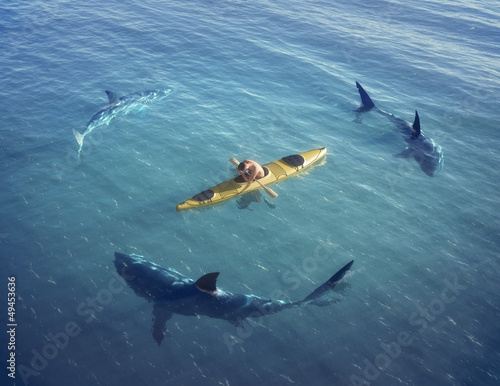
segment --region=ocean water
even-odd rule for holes
[[[0,162],[1,199],[0,238],[3,330],[15,332],[2,334],[2,384],[64,385],[497,385],[500,377],[499,337],[499,178],[500,8],[496,1],[375,0],[371,1],[189,1],[130,0],[105,2],[8,1],[0,6]],[[267,296],[280,292],[282,300],[300,300],[353,258],[353,268],[330,306],[297,308],[258,318],[239,328],[223,320],[173,315],[161,347],[151,338],[152,307],[117,278],[112,260],[114,251],[139,254],[160,265],[173,268],[194,280],[207,272],[220,271],[218,286],[229,291]],[[208,209],[176,212],[176,204],[236,174],[228,158],[250,158],[263,163],[322,146],[328,147],[326,162],[301,175],[271,186],[280,196],[242,197]],[[403,137],[386,118],[374,112],[355,114],[360,102],[355,81],[361,82],[378,107],[410,122],[418,109],[423,132],[443,148],[445,166],[432,178],[425,175],[414,160],[392,157],[406,147]],[[86,136],[80,159],[73,129],[83,132],[89,119],[107,103],[106,89],[121,96],[152,89],[173,91],[167,98],[115,117]],[[9,325],[8,290],[15,290],[15,328]],[[5,365],[15,345],[15,380]]]

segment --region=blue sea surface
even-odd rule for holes
[[[0,7],[0,183],[0,241],[3,329],[16,333],[1,333],[2,385],[498,385],[500,381],[499,286],[500,233],[499,184],[500,6],[493,0],[254,1],[234,0],[138,0],[85,1],[54,0],[50,1],[5,1]],[[294,301],[302,299],[353,258],[355,262],[341,289],[332,294],[337,303],[326,307],[302,307],[256,318],[240,328],[223,320],[176,315],[168,322],[165,340],[158,346],[151,335],[152,305],[136,295],[115,272],[113,252],[135,253],[196,280],[205,273],[219,271],[218,286],[226,290]],[[329,148],[325,162],[295,177],[271,186],[279,196],[243,196],[213,207],[177,212],[176,204],[237,174],[228,158],[251,159],[262,163],[323,146]],[[360,82],[380,109],[411,122],[418,109],[423,133],[442,148],[445,164],[433,178],[424,174],[415,160],[393,157],[407,147],[403,137],[389,120],[376,112],[355,113],[361,102],[354,82]],[[80,158],[73,128],[82,134],[89,119],[108,103],[105,89],[122,96],[147,90],[173,90],[165,99],[132,109],[97,127],[85,137]],[[9,279],[15,281],[16,304],[8,310]],[[5,365],[15,352],[15,379]]]

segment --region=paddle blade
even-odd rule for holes
[[[278,194],[274,191],[271,189],[264,186],[263,185],[265,192],[266,190],[266,192],[271,198],[275,198],[278,197]]]
[[[239,162],[234,158],[232,158],[228,160],[234,165],[237,166],[239,165]]]

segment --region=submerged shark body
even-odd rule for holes
[[[79,157],[82,149],[84,137],[92,132],[97,127],[104,124],[108,125],[112,119],[120,115],[125,115],[132,111],[135,107],[139,106],[143,107],[147,104],[162,100],[170,94],[171,90],[150,90],[146,91],[133,93],[119,98],[116,94],[110,91],[106,91],[109,101],[107,105],[94,114],[88,123],[83,133],[78,132],[76,129],[72,129],[79,146],[78,155]]]
[[[366,112],[372,110],[376,111],[390,120],[402,134],[408,146],[400,153],[393,156],[397,158],[414,158],[417,162],[424,173],[431,177],[443,166],[443,153],[441,147],[430,138],[425,137],[420,128],[420,119],[417,111],[415,111],[415,117],[413,125],[408,122],[393,115],[377,108],[367,93],[360,84],[356,82],[357,87],[360,95],[362,104],[360,108],[355,111],[360,112]]]
[[[332,303],[331,299],[325,301],[324,296],[338,284],[352,265],[353,260],[345,266],[312,293],[301,301],[292,302],[265,298],[253,295],[236,294],[216,288],[216,280],[219,274],[218,272],[206,274],[196,281],[188,278],[171,268],[163,268],[149,261],[138,255],[128,255],[116,252],[114,263],[118,273],[137,294],[153,303],[153,325],[152,332],[155,340],[159,345],[163,339],[167,321],[171,318],[174,313],[189,316],[203,315],[214,318],[224,319],[238,326],[246,318],[276,313],[284,309],[312,304],[322,306]]]

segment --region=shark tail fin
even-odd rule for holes
[[[353,264],[354,260],[352,260],[336,273],[327,281],[323,284],[301,301],[298,303],[304,303],[308,301],[320,298],[322,296],[329,291],[333,289],[336,285],[340,283],[348,270],[350,269]]]
[[[360,95],[361,101],[361,106],[355,111],[361,112],[365,112],[370,110],[376,106],[362,86],[357,82],[356,81],[356,86]]]
[[[414,122],[412,126],[412,138],[413,138],[417,139],[420,134],[421,129],[420,128],[420,121],[419,116],[417,111],[415,111],[415,115]]]
[[[84,136],[75,129],[73,129],[73,133],[77,141],[81,148],[83,141]]]

